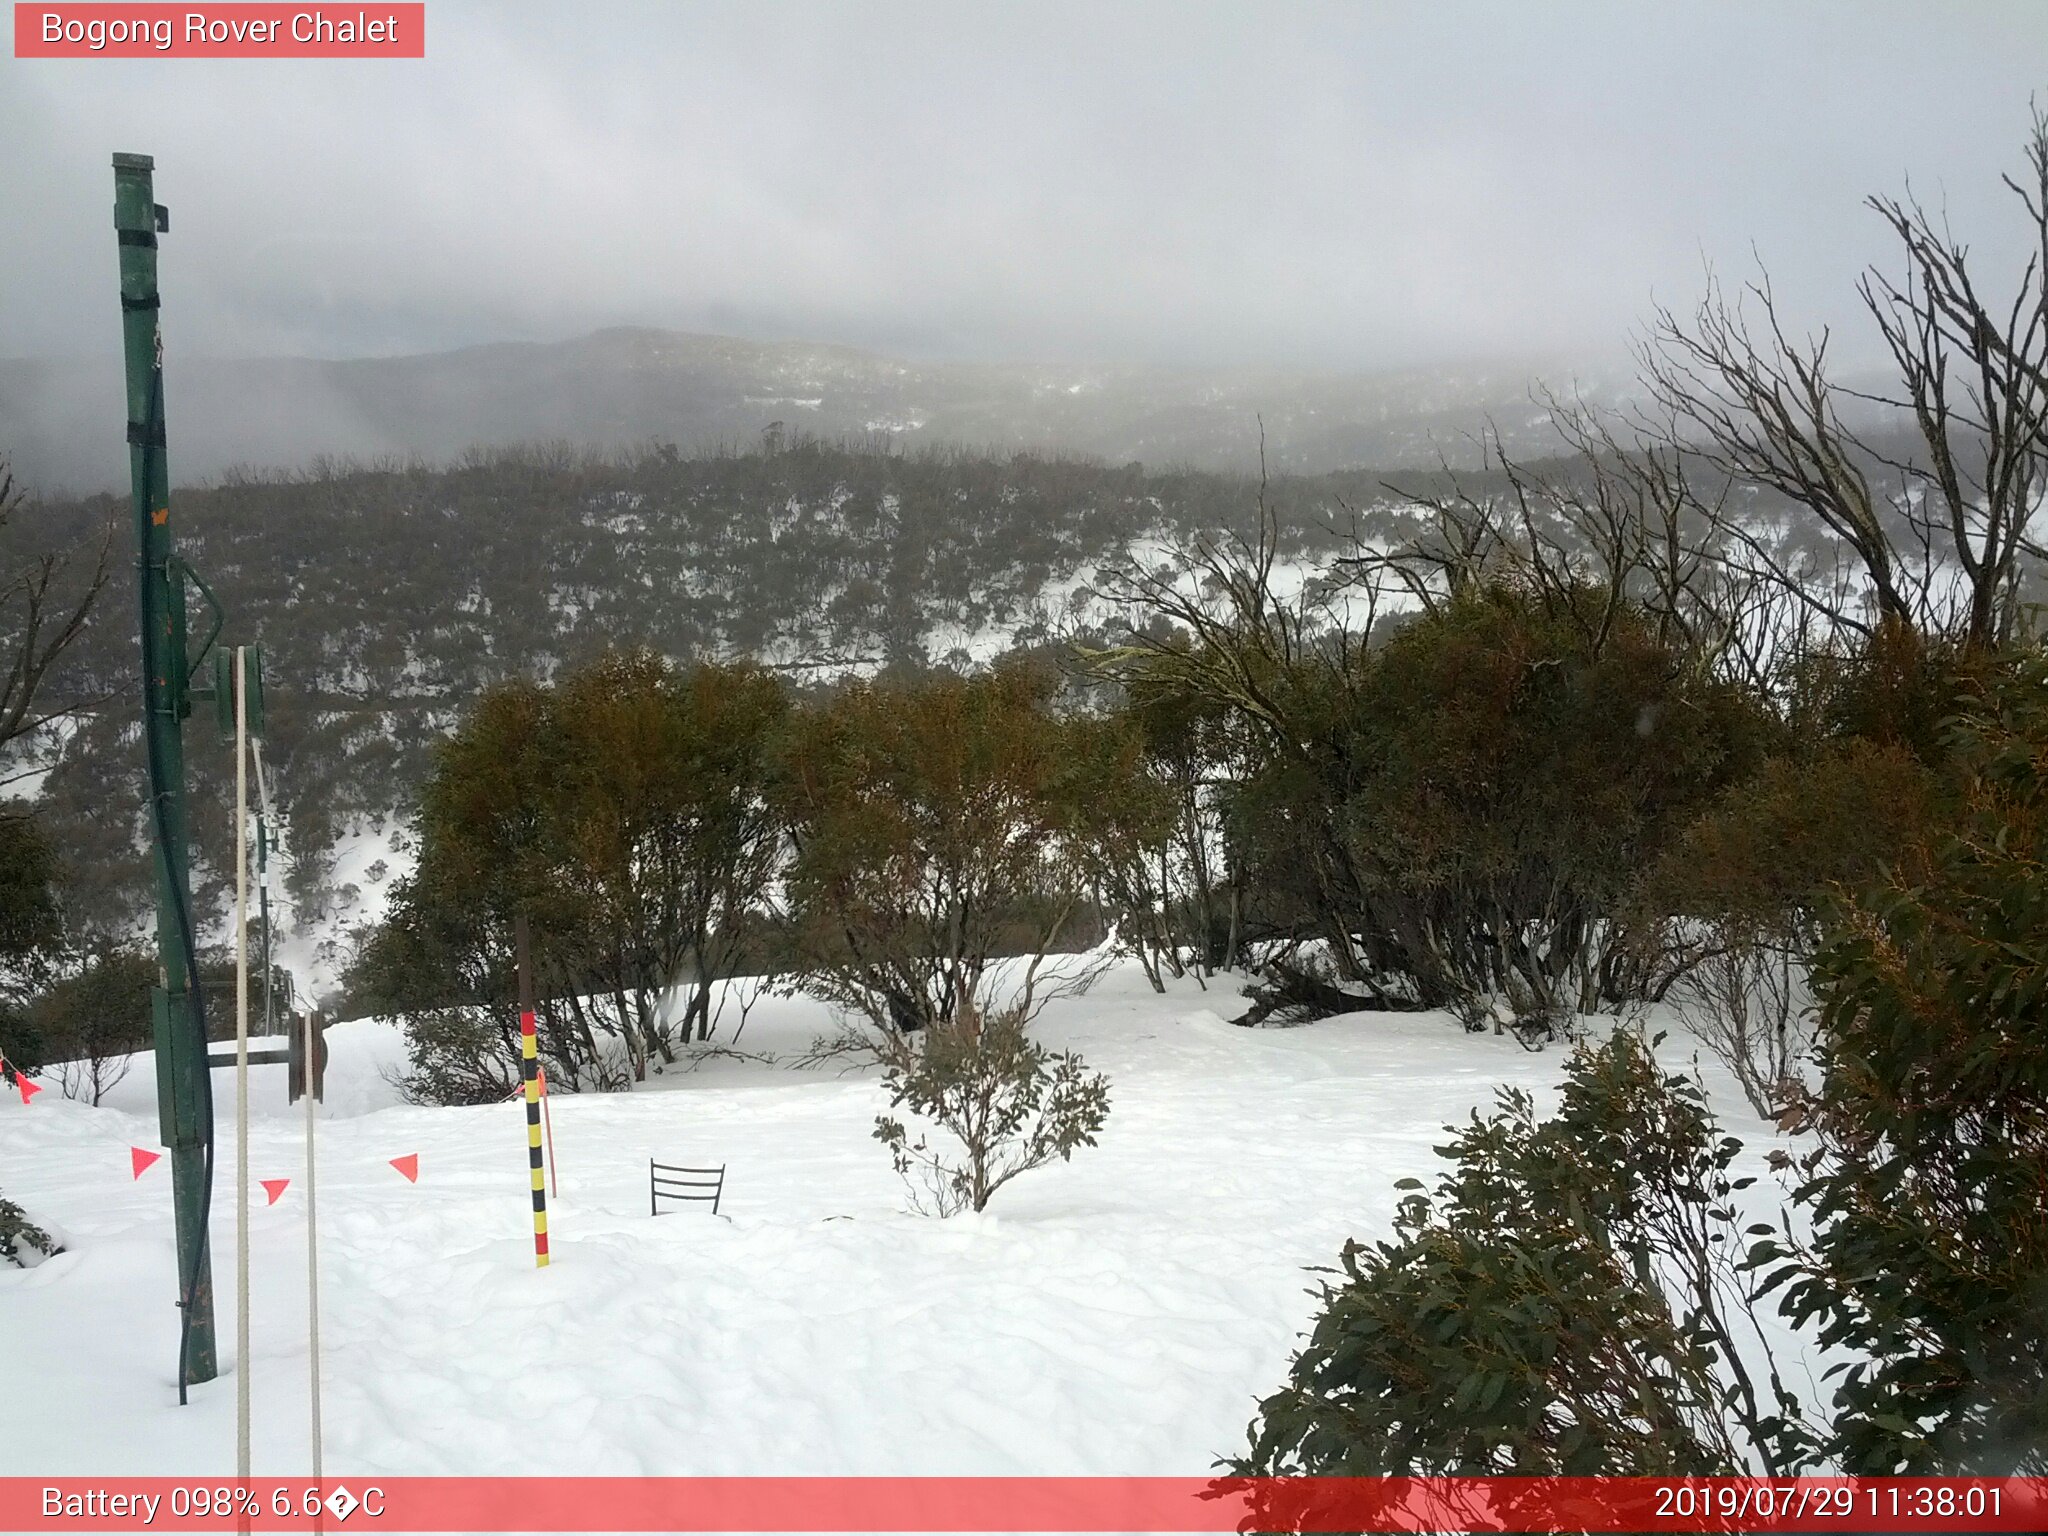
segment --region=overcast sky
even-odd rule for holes
[[[425,61],[0,61],[0,356],[106,353],[118,342],[109,152],[150,152],[174,223],[162,255],[168,325],[187,348],[219,354],[380,355],[635,324],[837,342],[924,357],[1250,365],[1353,371],[1505,356],[1596,358],[1617,352],[1654,302],[1690,299],[1707,260],[1741,271],[1754,244],[1803,315],[1841,319],[1859,265],[1888,253],[1861,196],[1914,181],[1991,260],[2020,254],[1996,175],[2017,166],[2032,91],[2048,102],[2048,3],[1974,4],[1139,3],[893,4],[468,4],[430,0]]]

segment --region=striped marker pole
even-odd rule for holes
[[[532,991],[527,919],[522,913],[514,919],[520,1016],[522,1071],[528,1133],[536,1267],[545,1267],[550,1263],[543,1146],[542,1115],[537,1074],[537,1024]]]

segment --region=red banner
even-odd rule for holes
[[[261,3],[200,4],[16,3],[14,7],[14,51],[17,58],[257,57],[274,58],[423,58],[425,54],[425,4],[370,1],[366,4],[304,5]]]
[[[1648,1478],[1521,1478],[1251,1479],[938,1477],[916,1478],[346,1478],[233,1480],[0,1478],[0,1530],[307,1531],[440,1532],[1185,1532],[1659,1532],[2015,1532],[2048,1530],[2048,1479]]]

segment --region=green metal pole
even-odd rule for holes
[[[206,1042],[192,993],[190,912],[182,724],[188,710],[184,584],[174,567],[165,443],[156,236],[166,221],[153,199],[153,160],[146,155],[114,155],[133,505],[137,541],[145,740],[150,762],[152,828],[156,841],[157,933],[160,981],[153,998],[160,1121],[171,1155],[181,1305],[186,1307],[182,1386],[213,1380],[217,1374],[212,1288],[206,1242],[211,1122]]]

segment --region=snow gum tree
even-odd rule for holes
[[[780,858],[781,831],[766,796],[787,701],[778,682],[751,667],[700,666],[685,670],[638,650],[608,653],[549,687],[516,681],[488,692],[439,755],[418,816],[421,862],[395,893],[391,917],[372,938],[354,978],[365,1005],[405,1016],[414,1036],[415,1089],[429,1098],[487,1099],[510,1088],[513,1054],[511,927],[516,913],[528,916],[544,997],[543,1050],[563,1084],[614,1087],[643,1078],[655,1056],[672,1059],[676,1037],[709,1038],[716,984],[733,973],[762,918]],[[670,1018],[669,997],[686,987],[680,1020]]]
[[[806,986],[873,1024],[883,1035],[1013,1011],[1026,1020],[1049,995],[1089,980],[1078,958],[1053,958],[1072,935],[1090,897],[1096,818],[1123,800],[1113,776],[1135,772],[1135,754],[1102,750],[1102,723],[1055,714],[1048,681],[1017,668],[968,677],[942,674],[909,682],[850,683],[795,719],[778,793],[793,849],[785,884]]]

